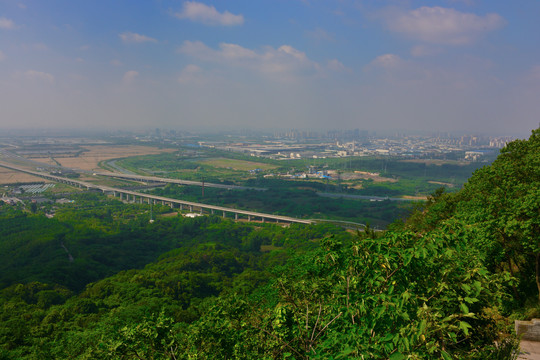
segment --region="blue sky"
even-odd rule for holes
[[[249,128],[260,129],[363,129],[379,131],[447,131],[526,135],[540,122],[540,0],[474,0],[408,1],[361,0],[184,1],[162,0],[60,0],[34,1],[0,0],[0,128],[112,128],[140,129],[157,127],[189,130]]]

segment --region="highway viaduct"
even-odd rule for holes
[[[13,165],[0,162],[0,166],[57,182],[67,184],[81,188],[85,188],[88,190],[95,189],[101,191],[105,194],[110,194],[114,196],[119,196],[121,200],[137,202],[137,200],[141,203],[145,202],[149,203],[167,205],[173,208],[177,207],[181,210],[198,211],[202,213],[206,211],[212,214],[219,213],[224,217],[231,213],[237,221],[241,215],[249,221],[259,219],[263,222],[270,221],[289,223],[313,224],[313,220],[301,219],[284,216],[254,212],[250,211],[199,203],[175,199],[132,191],[82,181],[25,169]]]
[[[234,189],[241,190],[256,190],[263,191],[267,190],[266,188],[254,187],[250,187],[234,185],[222,184],[211,183],[196,181],[176,179],[165,178],[150,176],[146,176],[134,174],[115,173],[109,172],[98,172],[93,174],[95,175],[104,176],[138,181],[143,182],[151,182],[170,183],[182,185],[186,185],[201,186],[217,188],[232,190]]]

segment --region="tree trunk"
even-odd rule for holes
[[[508,252],[507,251],[506,255],[510,273],[513,278],[515,278],[511,258]],[[519,300],[520,297],[516,287],[514,283],[512,283],[512,286],[516,300]],[[538,256],[537,258],[537,285],[538,283]],[[540,300],[540,296],[539,294],[539,298]]]
[[[536,256],[536,283],[539,293],[538,292],[539,299],[539,303],[540,301],[540,253],[537,253]]]

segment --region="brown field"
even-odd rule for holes
[[[402,196],[402,198],[407,199],[422,200],[426,200],[427,198],[427,196],[414,196],[404,195],[406,196]]]
[[[428,183],[440,185],[447,186],[451,188],[455,187],[454,186],[454,184],[449,183],[445,182],[435,181],[428,181]]]
[[[119,158],[124,158],[134,156],[159,154],[166,152],[173,152],[177,150],[173,149],[160,149],[155,147],[131,145],[98,145],[94,146],[83,146],[87,150],[78,157],[55,158],[62,166],[67,167],[91,171],[100,169],[98,165],[101,161]]]
[[[33,176],[28,174],[12,170],[6,168],[0,167],[0,184],[7,184],[29,182],[44,182],[48,183],[49,181],[42,178]]]
[[[375,182],[396,182],[399,180],[390,178],[382,177],[379,174],[360,171],[355,171],[353,172],[346,172],[339,174],[340,178],[345,181],[350,180],[366,180],[371,179]],[[338,175],[336,171],[332,170],[329,170],[328,173],[333,179],[337,179]]]
[[[167,213],[161,214],[158,216],[163,217],[171,217],[178,216],[178,212],[170,212],[172,213]]]

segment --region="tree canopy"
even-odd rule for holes
[[[517,340],[512,334],[511,313],[533,300],[538,307],[540,254],[540,130],[534,130],[530,138],[509,143],[493,164],[477,170],[460,192],[450,194],[438,190],[403,223],[396,223],[385,233],[371,230],[355,233],[330,225],[280,227],[272,224],[238,223],[216,217],[183,218],[179,216],[159,217],[151,224],[142,206],[126,214],[121,205],[96,197],[83,220],[77,209],[65,210],[55,219],[0,208],[0,251],[2,263],[0,298],[0,359],[308,359],[347,358],[370,359],[514,359]]]

